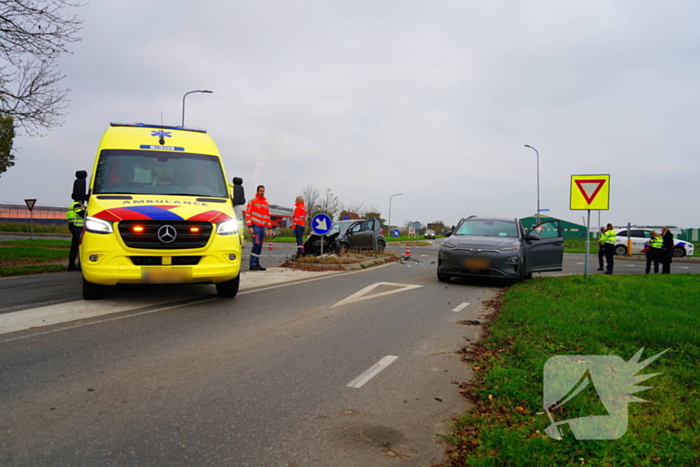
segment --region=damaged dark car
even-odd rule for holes
[[[321,239],[323,238],[323,254],[349,252],[355,250],[370,250],[382,253],[386,246],[386,241],[383,232],[380,219],[372,219],[346,220],[335,222],[330,230],[322,236],[311,233],[304,245],[304,255],[321,255]]]

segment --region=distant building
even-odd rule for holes
[[[70,199],[65,206],[43,206],[35,205],[31,214],[25,204],[0,204],[0,222],[12,222],[29,223],[32,218],[34,223],[41,224],[67,225],[66,212]]]
[[[291,223],[293,212],[293,208],[289,208],[277,205],[270,204],[270,215],[272,227],[274,229],[287,228],[291,228]]]
[[[342,211],[339,216],[339,220],[355,220],[362,219],[362,218],[359,214],[352,212]]]

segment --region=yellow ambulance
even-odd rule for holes
[[[101,139],[89,183],[85,171],[77,172],[73,192],[73,199],[87,201],[85,223],[80,246],[80,261],[83,278],[83,298],[87,300],[103,298],[104,287],[120,284],[214,283],[218,296],[233,297],[238,293],[242,252],[240,225],[233,207],[245,204],[242,180],[234,177],[232,186],[228,184],[221,157],[213,139],[203,130],[143,124],[122,124],[112,123]]]

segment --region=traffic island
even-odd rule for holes
[[[393,254],[388,254],[384,253],[378,254],[359,254],[339,255],[335,254],[319,256],[308,256],[290,259],[280,266],[284,267],[308,271],[341,271],[366,268],[380,265],[389,262],[394,262],[399,261],[399,257]]]

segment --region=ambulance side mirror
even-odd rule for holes
[[[242,178],[238,177],[233,177],[233,206],[245,205],[246,202]]]
[[[86,192],[86,184],[87,172],[83,170],[76,172],[76,179],[73,186],[72,199],[75,201],[84,201],[88,200],[88,196]]]

